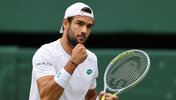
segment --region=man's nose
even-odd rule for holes
[[[82,28],[81,33],[84,33],[84,35],[87,31],[87,26],[85,24]]]

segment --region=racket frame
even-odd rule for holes
[[[150,66],[150,59],[148,55],[148,54],[141,50],[137,49],[133,49],[131,50],[130,50],[123,52],[114,58],[109,64],[105,71],[104,78],[104,91],[105,93],[107,89],[113,92],[115,92],[114,95],[118,95],[127,90],[135,86],[136,85],[145,77],[149,70]],[[135,52],[133,51],[141,52],[146,56],[148,63],[148,64],[144,72],[141,76],[142,77],[140,77],[134,82],[128,86],[121,89],[113,89],[109,88],[107,84],[106,83],[106,76],[109,69],[114,62],[115,61],[116,61],[119,56],[122,56],[130,53],[131,52]]]

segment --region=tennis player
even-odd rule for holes
[[[33,62],[32,79],[29,100],[101,100],[101,98],[104,94],[103,90],[98,95],[96,91],[96,79],[98,75],[97,58],[95,54],[85,48],[84,44],[89,36],[89,35],[94,24],[94,15],[92,10],[88,5],[79,2],[72,5],[66,9],[65,14],[60,32],[60,33],[64,33],[61,38],[51,43],[41,46],[33,56]],[[115,100],[119,97],[106,93],[106,100]]]

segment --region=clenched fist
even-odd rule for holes
[[[84,61],[87,57],[88,56],[86,50],[87,49],[83,46],[85,45],[79,44],[78,43],[72,51],[71,57],[71,61],[72,61],[77,64],[81,64],[83,61],[84,63]]]

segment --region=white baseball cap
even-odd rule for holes
[[[87,16],[93,18],[94,20],[94,17],[93,10],[87,5],[83,3],[79,2],[77,3],[75,3],[70,6],[66,9],[64,19],[70,17],[79,15],[83,16]],[[91,14],[86,12],[81,11],[82,7],[83,9],[84,7],[88,7],[91,11],[92,13]],[[60,33],[63,33],[63,24],[60,29]]]

